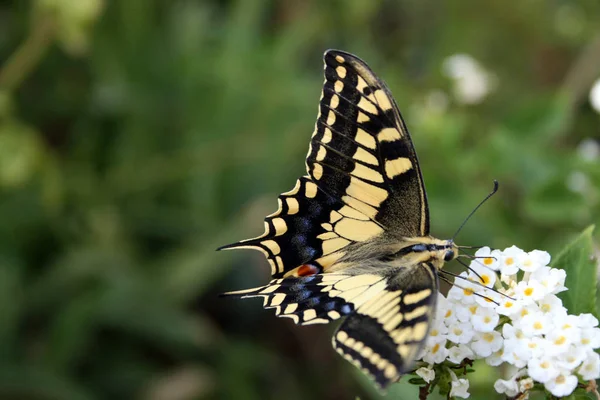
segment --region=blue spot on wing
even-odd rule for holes
[[[340,309],[340,313],[343,313],[341,314],[346,315],[352,312],[352,306],[348,304],[344,304]]]

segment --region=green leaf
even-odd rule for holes
[[[594,229],[593,225],[584,230],[581,234],[565,247],[552,262],[552,267],[559,268],[565,270],[567,275],[565,285],[569,289],[559,294],[565,306],[571,314],[590,313],[596,315],[596,302],[595,304],[596,293],[597,260],[593,256],[593,252],[592,233]]]

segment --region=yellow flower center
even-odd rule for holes
[[[434,354],[438,352],[440,348],[440,345],[439,344],[435,344],[433,348],[432,349],[432,353],[434,353]]]
[[[566,340],[565,336],[561,336],[553,342],[557,345],[561,345],[565,343],[566,341]]]
[[[533,294],[534,290],[533,288],[527,288],[526,290],[525,288],[524,294],[527,296],[531,296]]]
[[[533,326],[534,328],[534,329],[538,330],[543,328],[543,324],[542,326],[541,322],[537,321],[538,322],[535,322]]]
[[[494,336],[490,333],[487,333],[483,335],[483,339],[488,342],[490,343],[494,340]]]
[[[545,361],[540,364],[540,367],[544,369],[548,369],[550,366],[549,362]]]
[[[488,257],[486,258],[484,258],[483,263],[486,265],[490,265],[492,264],[494,260],[492,258]]]
[[[473,289],[468,288],[463,290],[465,296],[469,296],[473,295],[474,292]]]
[[[564,376],[563,375],[559,375],[555,380],[555,381],[557,384],[561,384],[565,383],[566,380]]]
[[[590,343],[590,339],[586,338],[583,338],[581,341],[582,344],[586,345]]]
[[[549,312],[551,310],[551,306],[548,304],[544,304],[541,306],[541,310],[544,312]]]
[[[506,301],[504,305],[506,309],[507,308],[511,308],[514,304],[514,303],[510,301]]]
[[[439,333],[440,332],[436,329],[434,329],[430,332],[430,336],[437,336]]]
[[[508,265],[512,265],[514,263],[514,259],[511,257],[507,258],[506,257],[505,264]]]
[[[469,307],[469,311],[474,315],[476,313],[478,306],[476,305],[471,306]]]
[[[451,316],[452,314],[452,310],[448,310],[445,315],[445,318],[447,318]]]
[[[487,316],[484,318],[484,322],[486,323],[490,323],[491,321],[491,317]]]
[[[521,339],[525,336],[524,335],[521,331],[517,331],[515,335],[515,337],[519,338],[517,339]]]

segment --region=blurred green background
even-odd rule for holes
[[[405,1],[127,0],[1,0],[0,5],[0,399],[355,399],[375,399],[381,396],[330,348],[330,326],[299,327],[260,308],[260,301],[237,302],[216,297],[221,292],[265,283],[269,269],[261,254],[252,252],[214,252],[217,246],[262,233],[262,218],[276,209],[276,195],[291,188],[304,169],[304,159],[315,120],[322,81],[322,52],[329,47],[343,49],[361,56],[390,86],[413,136],[429,194],[433,235],[447,239],[498,178],[501,191],[477,213],[458,238],[459,244],[546,249],[554,254],[577,232],[600,219],[600,116],[587,99],[600,74],[600,3],[594,0],[560,1]],[[498,372],[481,367],[471,381],[472,399],[488,399]],[[413,399],[417,391],[400,383],[387,398]]]

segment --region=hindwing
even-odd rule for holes
[[[387,280],[384,276],[372,274],[348,275],[331,273],[332,274],[320,274],[304,277],[293,277],[272,280],[269,284],[256,288],[226,293],[225,295],[245,298],[252,297],[264,297],[264,308],[275,308],[277,316],[290,318],[300,325],[327,323],[349,314],[369,301],[383,293],[387,285]]]
[[[428,334],[437,299],[438,287],[438,278],[434,267],[427,264],[402,269],[394,276],[388,280],[386,289],[358,307],[355,312],[346,318],[333,336],[333,346],[341,355],[373,378],[378,385],[383,388],[398,380],[401,375],[409,371],[422,347]]]

